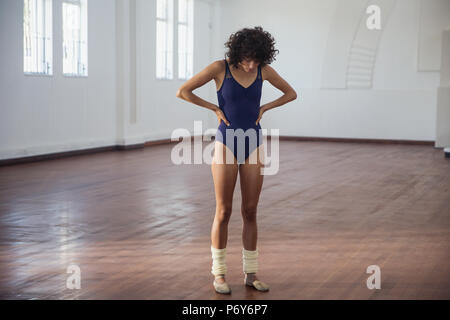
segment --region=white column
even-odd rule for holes
[[[448,29],[443,31],[442,36],[442,57],[440,86],[437,90],[437,108],[436,131],[436,142],[435,147],[444,147],[446,153],[450,152],[450,29]]]
[[[136,66],[137,62],[136,39],[136,28],[137,20],[136,9],[137,7],[136,0],[116,0],[116,68],[117,72],[116,76],[117,122],[117,144],[121,146],[138,145],[145,143],[144,138],[140,129],[137,105]]]

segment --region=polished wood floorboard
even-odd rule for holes
[[[175,166],[170,160],[171,145],[159,145],[137,150],[103,153],[0,167],[0,298],[5,299],[450,299],[450,160],[444,158],[443,151],[429,146],[293,141],[283,141],[280,146],[281,159],[279,174],[265,177],[258,213],[259,278],[272,286],[269,292],[261,293],[243,285],[240,201],[239,180],[236,186],[227,247],[228,282],[233,291],[230,297],[214,293],[211,273],[210,232],[215,210],[214,192],[210,166],[206,164]],[[81,290],[66,289],[67,268],[72,263],[81,268]],[[381,290],[369,290],[366,286],[368,265],[378,265],[381,269]]]

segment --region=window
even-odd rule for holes
[[[63,74],[70,76],[88,76],[88,59],[87,54],[88,50],[87,27],[87,0],[65,0],[62,4],[63,20]]]
[[[193,0],[178,0],[178,75],[179,79],[187,79],[193,76]]]
[[[173,79],[173,0],[157,0],[156,33],[156,75],[157,79]]]
[[[24,0],[23,20],[24,62],[24,73],[29,74],[33,74],[52,75],[53,71],[52,60],[52,0]]]

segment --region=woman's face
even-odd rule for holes
[[[239,64],[243,71],[253,73],[257,68],[259,64],[259,62],[255,60],[249,59],[243,59]]]

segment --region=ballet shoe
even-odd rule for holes
[[[223,294],[229,294],[231,293],[231,289],[230,288],[226,282],[220,283],[216,282],[216,280],[215,278],[213,284],[216,292]]]
[[[246,285],[254,288],[259,291],[260,291],[264,292],[269,291],[269,286],[265,283],[259,280],[255,280],[251,282],[250,281],[250,280],[245,279],[244,281]]]

